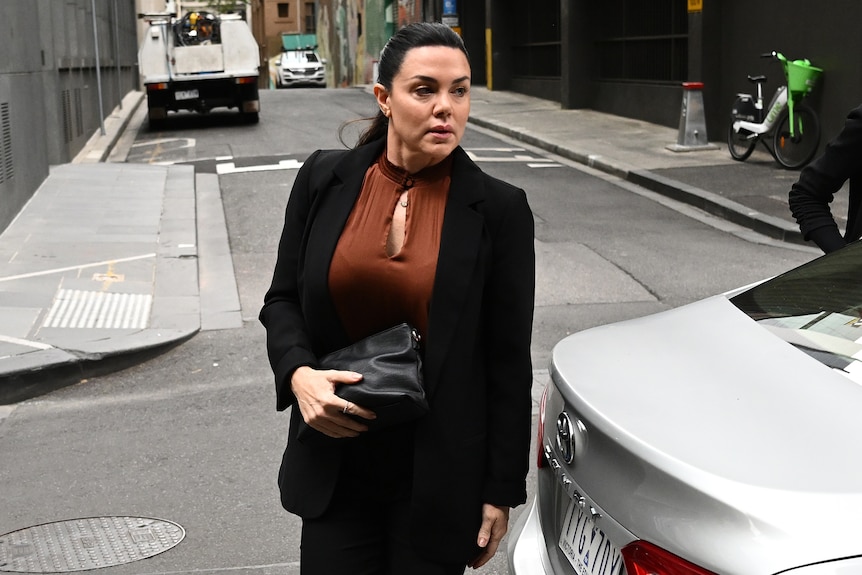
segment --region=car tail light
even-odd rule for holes
[[[537,468],[543,468],[547,463],[544,453],[544,447],[543,443],[544,437],[545,410],[548,391],[548,386],[546,386],[543,392],[540,403],[538,420],[537,443]]]
[[[238,84],[252,84],[257,83],[257,77],[239,77],[234,80]]]
[[[622,548],[621,552],[623,557],[627,575],[715,575],[714,573],[691,563],[665,550],[644,541],[636,541]]]
[[[146,87],[147,91],[154,91],[167,90],[168,88],[168,83],[155,83],[151,84],[147,84]]]

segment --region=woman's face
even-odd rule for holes
[[[393,79],[391,92],[380,84],[375,85],[374,90],[379,106],[389,117],[387,156],[392,163],[413,173],[442,161],[457,147],[463,136],[470,109],[470,68],[465,54],[459,49],[440,46],[428,46],[410,49],[405,55],[401,68]]]

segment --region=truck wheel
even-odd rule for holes
[[[157,107],[155,108],[150,108],[148,112],[148,123],[150,131],[157,131],[164,128],[167,112],[164,108]]]
[[[250,112],[248,113],[241,113],[242,117],[246,123],[251,124],[255,124],[259,123],[259,112]]]

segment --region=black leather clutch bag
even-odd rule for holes
[[[420,352],[420,339],[418,331],[406,322],[368,337],[319,359],[320,369],[331,369],[353,371],[363,375],[363,379],[354,384],[339,384],[335,391],[336,395],[350,402],[374,411],[377,417],[373,420],[358,419],[367,424],[370,430],[383,428],[417,419],[427,413],[429,409],[423,385],[422,364]],[[305,435],[311,429],[302,421],[299,436]]]

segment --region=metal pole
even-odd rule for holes
[[[122,109],[123,103],[123,99],[121,79],[121,68],[119,42],[119,31],[117,7],[117,0],[113,0],[114,38],[114,44],[116,68],[117,92],[117,98],[119,102],[119,109]]]
[[[104,117],[100,68],[100,63],[99,48],[97,28],[96,7],[95,0],[91,0],[93,21],[96,70],[98,97],[99,103],[100,130],[102,135],[106,134],[104,123]]]

